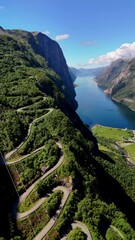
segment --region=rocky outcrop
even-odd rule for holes
[[[71,105],[74,106],[75,109],[77,105],[74,99],[75,97],[75,92],[71,76],[68,69],[65,58],[61,49],[57,42],[54,41],[44,34],[40,33],[33,33],[35,39],[38,45],[38,50],[40,55],[41,55],[47,60],[48,64],[49,67],[51,68],[60,76],[65,88],[63,88],[64,93],[68,99]]]
[[[103,88],[105,93],[111,96],[113,99],[114,100],[123,104],[129,107],[133,110],[135,110],[135,63],[135,59],[126,60],[120,59],[116,60],[118,61],[113,62],[110,66],[106,67],[102,74],[98,75],[95,79],[99,86]]]
[[[5,30],[0,26],[0,35],[3,34],[1,35],[5,34]]]
[[[97,75],[95,79],[99,86],[100,86],[106,89],[107,87],[107,89],[112,88],[112,85],[115,84],[115,79],[118,77],[122,70],[125,66],[127,63],[128,62],[123,60],[123,59],[119,59],[115,61],[105,68],[101,73]]]

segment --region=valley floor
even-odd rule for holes
[[[135,130],[122,129],[116,128],[107,127],[99,125],[95,125],[92,130],[93,132],[99,140],[99,148],[101,151],[110,152],[110,151],[114,153],[117,149],[118,151],[116,154],[122,155],[125,160],[133,165],[135,165]],[[111,139],[111,143],[110,145],[110,141]],[[106,142],[105,140],[106,138]]]

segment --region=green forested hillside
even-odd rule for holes
[[[0,205],[0,239],[18,240],[22,239],[32,240],[35,236],[38,239],[60,239],[70,231],[71,225],[77,219],[86,226],[93,240],[114,239],[135,239],[135,225],[134,221],[135,207],[134,189],[135,173],[135,169],[122,162],[121,156],[105,153],[98,150],[96,140],[91,133],[85,126],[71,107],[70,103],[65,92],[68,85],[65,86],[61,77],[48,67],[47,59],[36,52],[36,45],[29,44],[29,36],[31,39],[31,34],[26,33],[25,40],[20,36],[16,35],[15,29],[11,34],[0,35],[0,52],[1,58],[0,65],[1,75],[0,82],[1,86],[0,91],[0,147],[1,151],[0,172],[0,192],[1,196]],[[86,237],[82,232],[73,231],[69,234],[69,238],[76,237]],[[54,222],[49,231],[41,237],[42,230],[46,230],[46,225]]]
[[[39,117],[43,112],[43,108],[45,109],[48,105],[48,103],[50,107],[50,99],[42,99],[46,96],[45,93],[48,93],[53,96],[56,100],[59,99],[64,98],[63,94],[59,92],[59,91],[53,81],[61,82],[60,77],[51,69],[47,68],[47,63],[44,58],[39,55],[35,54],[34,50],[26,45],[22,45],[20,41],[15,40],[9,36],[3,34],[0,38],[0,54],[1,58],[0,65],[1,76],[0,80],[1,88],[0,101],[1,117],[0,136],[1,140],[0,142],[2,151],[6,152],[10,150],[14,147],[21,141],[24,136],[28,126],[29,122],[34,117],[34,113],[31,112],[31,116],[24,118],[20,112],[16,111],[19,108],[26,106],[31,105],[37,102],[41,104],[41,108],[42,112],[39,112]],[[36,104],[34,108],[35,110]]]

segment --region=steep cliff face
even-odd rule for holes
[[[72,108],[75,109],[77,108],[77,103],[75,100],[75,92],[71,76],[69,72],[67,64],[65,58],[61,49],[58,43],[51,39],[47,36],[46,35],[39,32],[30,32],[22,30],[5,30],[1,28],[1,29],[2,34],[7,34],[18,40],[27,44],[33,49],[35,53],[41,56],[47,61],[48,65],[48,67],[52,69],[60,76],[61,80],[61,82],[57,82],[57,85],[61,91],[62,92],[63,92],[67,99],[67,100]]]
[[[106,89],[111,88],[114,82],[114,81],[119,75],[126,64],[127,62],[122,59],[118,59],[120,60],[117,60],[112,63],[103,70],[104,71],[100,73],[95,77],[97,78],[95,78],[99,86],[100,86]]]
[[[1,34],[4,35],[5,34],[5,30],[0,26],[0,36]]]
[[[119,59],[106,68],[102,74],[98,75],[95,79],[97,81],[98,85],[105,89],[104,91],[105,93],[110,95],[113,99],[129,107],[133,110],[135,110],[135,59],[127,60],[125,60]]]
[[[70,103],[76,108],[77,106],[76,102],[74,100],[75,96],[75,92],[72,81],[71,75],[70,75],[66,61],[62,51],[58,43],[51,39],[47,36],[41,33],[33,33],[35,39],[38,45],[39,49],[38,48],[40,55],[41,55],[47,60],[48,64],[48,66],[54,70],[61,78],[64,85],[63,89],[64,93],[68,98]]]

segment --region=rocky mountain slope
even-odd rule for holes
[[[135,237],[135,225],[134,221],[135,209],[135,169],[127,165],[120,153],[109,152],[109,157],[106,152],[102,152],[98,150],[97,141],[91,132],[82,122],[74,110],[76,104],[74,100],[75,95],[71,79],[67,79],[64,74],[67,70],[67,65],[61,69],[57,66],[63,58],[62,50],[58,50],[58,57],[52,45],[52,52],[49,44],[53,44],[58,49],[58,45],[39,33],[32,33],[20,30],[4,30],[0,28],[0,70],[1,74],[0,81],[0,147],[1,152],[0,161],[0,239],[9,240],[20,240],[45,239],[55,240],[62,237],[70,231],[71,226],[76,220],[85,224],[93,240],[100,240],[121,239],[121,236],[128,240]],[[102,144],[107,140],[99,138]],[[56,57],[56,64],[53,58]],[[61,64],[65,63],[64,59]],[[50,51],[47,56],[47,51]]]
[[[77,107],[77,103],[75,100],[75,92],[72,80],[62,51],[57,43],[41,33],[33,33],[22,30],[5,30],[1,27],[0,38],[0,44],[1,63],[0,67],[1,71],[1,84],[2,84],[0,100],[2,104],[0,105],[1,111],[1,118],[3,118],[3,114],[5,114],[5,110],[10,109],[16,109],[19,107],[31,104],[37,101],[36,99],[33,99],[32,95],[40,99],[43,95],[41,91],[52,96],[55,100],[57,104],[72,120],[77,127],[82,129],[87,135],[91,135],[94,141],[94,139],[88,130],[85,128],[77,114],[73,111]],[[0,137],[3,138],[3,132]]]
[[[105,93],[109,94],[113,99],[127,106],[133,110],[135,110],[135,59],[127,60],[119,59],[111,64],[110,66],[106,67],[104,71],[95,78],[99,86],[105,89]]]
[[[9,36],[18,41],[22,42],[22,44],[25,44],[28,48],[32,48],[32,49],[36,55],[37,54],[41,56],[45,59],[47,63],[49,68],[53,69],[60,77],[61,79],[61,83],[57,84],[66,97],[68,95],[67,99],[72,107],[75,108],[77,107],[77,104],[75,100],[75,91],[73,86],[71,77],[69,73],[68,67],[62,51],[60,47],[56,41],[54,41],[44,34],[40,32],[30,32],[22,30],[4,30],[1,26],[0,30],[0,34]]]

